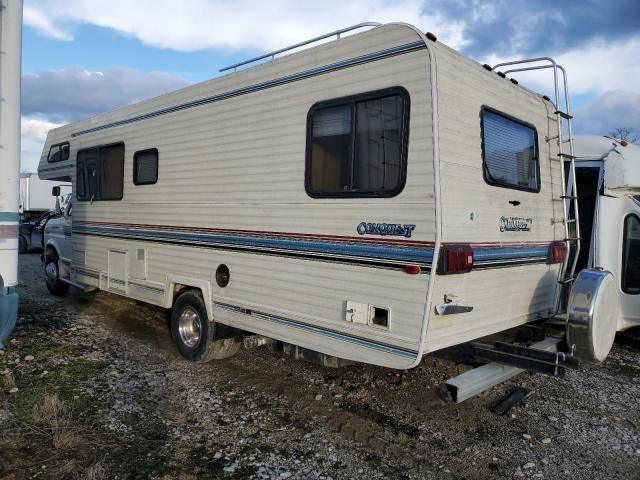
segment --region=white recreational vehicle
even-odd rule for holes
[[[579,242],[568,235],[572,212],[578,211],[575,196],[565,189],[565,160],[571,172],[575,166],[571,152],[562,152],[564,124],[571,121],[567,109],[558,112],[562,88],[556,88],[556,102],[527,90],[503,74],[464,57],[407,24],[362,24],[309,41],[338,36],[334,41],[283,56],[287,48],[232,67],[237,72],[50,131],[38,170],[41,178],[73,181],[72,252],[64,256],[49,245],[45,254],[47,284],[53,293],[64,293],[70,284],[100,289],[172,309],[172,334],[183,356],[200,361],[233,353],[238,345],[230,332],[245,331],[329,356],[401,369],[417,366],[424,354],[559,314],[564,310],[562,286],[575,281],[568,250],[576,252]],[[587,315],[587,332],[592,335],[597,319]],[[256,66],[244,69],[246,63],[278,55]],[[556,81],[562,68],[549,59]],[[340,35],[357,28],[369,29],[349,36]],[[603,297],[593,285],[593,303]]]
[[[588,268],[609,271],[615,280],[619,301],[611,305],[617,318],[617,330],[621,331],[636,326],[640,326],[640,146],[606,137],[588,136],[577,136],[575,140],[576,176],[579,195],[579,213],[583,246],[578,258],[578,270]]]

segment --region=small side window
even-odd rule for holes
[[[134,153],[133,178],[134,185],[146,185],[155,184],[158,179],[158,149],[149,149],[147,150],[138,151]]]
[[[63,161],[69,159],[70,146],[68,142],[61,143],[55,144],[50,147],[47,159],[49,163],[53,163]]]
[[[482,151],[485,180],[491,185],[534,192],[540,192],[538,151],[537,144],[537,133],[534,127],[525,123],[488,108],[483,108],[481,112],[482,146]]]
[[[626,293],[635,295],[640,294],[640,218],[633,214],[626,217],[624,227],[623,255],[622,262],[622,290]]]

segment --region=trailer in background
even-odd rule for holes
[[[20,202],[19,207],[20,219],[25,222],[40,216],[47,212],[55,210],[56,204],[56,197],[52,196],[52,189],[56,186],[60,186],[61,195],[65,196],[70,193],[72,188],[70,182],[62,182],[47,180],[41,180],[36,173],[22,173],[20,176]]]
[[[20,96],[22,0],[0,0],[0,78],[0,97],[3,101],[0,105],[0,163],[0,241],[0,350],[4,345],[4,341],[15,326],[18,308],[17,282],[18,262],[18,200],[20,157]]]

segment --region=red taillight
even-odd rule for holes
[[[443,274],[465,273],[470,271],[473,267],[473,250],[470,245],[447,245],[442,248],[438,265],[438,273]]]
[[[567,245],[563,242],[555,242],[550,245],[549,250],[549,254],[548,259],[549,263],[562,263],[565,261],[567,254]]]

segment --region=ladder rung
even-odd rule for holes
[[[564,195],[559,198],[561,199],[573,199],[571,200],[575,199],[576,200],[580,198],[577,196],[570,196]]]
[[[572,155],[565,153],[558,153],[558,156],[569,160],[572,160],[576,158],[574,155]]]
[[[570,237],[572,238],[567,238],[561,241],[564,241],[562,242],[567,241],[578,241],[582,239],[579,237]]]
[[[565,284],[571,283],[571,282],[575,281],[576,277],[570,277],[566,279],[559,280],[558,283]]]
[[[565,112],[558,110],[554,112],[555,114],[560,116],[563,118],[568,120],[573,119],[573,116]]]
[[[576,221],[576,219],[567,219],[566,222],[569,223],[575,223]]]

